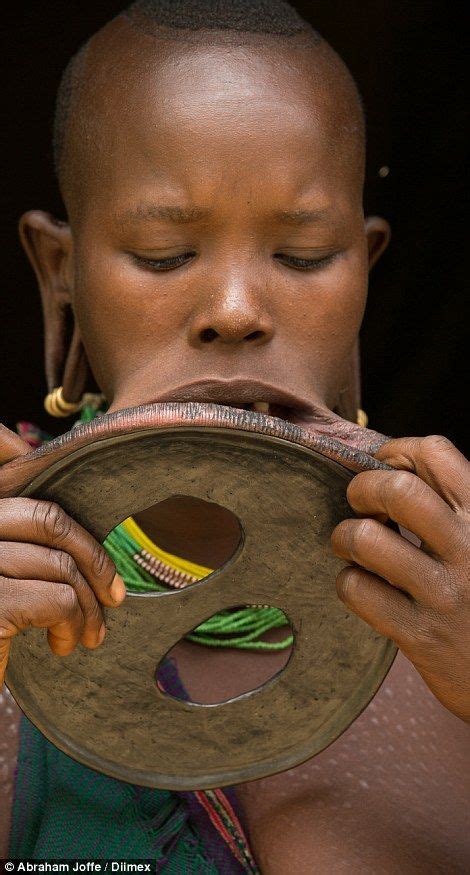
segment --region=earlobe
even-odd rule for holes
[[[22,216],[19,229],[22,243],[35,272],[40,289],[44,317],[45,335],[45,365],[46,379],[49,393],[57,387],[62,386],[64,401],[71,403],[78,402],[89,386],[93,393],[97,388],[91,373],[78,326],[74,320],[72,303],[73,283],[73,248],[71,232],[68,224],[53,218],[50,214],[40,211],[30,211]]]
[[[365,218],[365,227],[368,246],[369,258],[369,271],[375,265],[389,244],[391,236],[391,229],[389,224],[385,219],[375,216]]]
[[[19,228],[21,241],[37,277],[40,290],[44,320],[45,334],[45,369],[48,391],[62,384],[64,371],[69,357],[70,331],[70,321],[73,274],[72,261],[72,243],[70,229],[66,223],[57,221],[47,213],[40,211],[31,211],[22,215]],[[66,400],[76,400],[70,397]]]

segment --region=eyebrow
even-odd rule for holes
[[[176,224],[187,224],[201,219],[207,217],[209,210],[195,207],[184,207],[173,205],[147,204],[143,203],[124,211],[123,218],[134,221],[146,221],[163,220],[172,222]]]
[[[275,218],[280,221],[289,224],[304,225],[319,221],[329,213],[328,209],[320,208],[322,209],[308,210],[280,211],[275,214]]]
[[[123,218],[133,221],[153,221],[158,220],[169,221],[175,224],[188,224],[206,218],[211,213],[208,209],[193,207],[147,203],[143,203],[124,211]],[[304,210],[300,209],[292,211],[279,211],[274,214],[275,219],[286,224],[301,225],[306,225],[320,220],[328,213],[327,209]]]

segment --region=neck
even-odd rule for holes
[[[149,538],[165,551],[204,566],[215,569],[220,567],[233,555],[240,541],[240,527],[233,514],[224,507],[188,496],[173,496],[164,501],[138,513],[133,515],[135,520]]]

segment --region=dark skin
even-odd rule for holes
[[[388,226],[380,219],[364,220],[362,209],[362,156],[357,135],[349,130],[353,94],[338,63],[325,50],[309,53],[266,46],[256,49],[161,46],[155,63],[155,46],[120,23],[114,23],[95,41],[94,50],[104,71],[101,89],[98,69],[93,83],[99,116],[99,154],[75,152],[75,172],[65,185],[69,224],[55,222],[47,213],[32,211],[22,218],[22,238],[40,282],[52,346],[63,303],[72,305],[75,321],[74,344],[114,410],[165,398],[210,400],[201,382],[222,381],[227,403],[264,399],[250,390],[250,379],[283,389],[299,400],[289,416],[308,425],[309,415],[338,407],[348,382],[366,299],[368,270],[388,243]],[[469,465],[445,438],[394,439],[377,454],[400,471],[359,473],[348,488],[348,499],[360,518],[345,521],[332,532],[333,550],[348,563],[337,582],[339,597],[378,631],[392,637],[448,712],[438,706],[440,732],[461,741],[459,718],[470,720],[468,545]],[[0,501],[1,575],[0,680],[6,667],[10,638],[27,625],[46,627],[50,648],[58,655],[70,653],[79,642],[93,649],[103,638],[101,605],[117,607],[125,596],[122,584],[102,547],[58,508],[20,498]],[[303,827],[318,820],[318,803],[311,763],[287,774],[238,788],[254,850],[265,873],[286,873],[297,848],[296,872],[310,872],[321,846],[327,873],[335,858],[326,834]],[[213,568],[232,552],[239,534],[223,513],[212,508],[201,524],[200,507],[188,501],[183,509],[177,501],[136,517],[162,547]],[[57,355],[66,397],[72,400],[82,391],[68,357]],[[6,429],[0,437],[0,463],[30,450]],[[389,516],[423,540],[422,551],[383,525]],[[192,646],[185,650],[196,694],[201,657]],[[241,673],[249,672],[254,686],[258,670],[248,654],[237,654]],[[109,65],[116,52],[126,58],[126,80]],[[247,383],[244,393],[229,387],[234,378]],[[220,541],[207,540],[217,524]],[[281,824],[287,804],[288,836]],[[217,677],[211,692],[217,701]],[[394,871],[388,858],[383,871]],[[330,750],[341,750],[342,738]]]

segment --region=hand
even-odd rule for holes
[[[334,553],[351,563],[337,575],[338,594],[348,607],[380,633],[392,639],[415,666],[435,696],[454,714],[470,722],[470,464],[451,442],[442,437],[431,436],[423,438],[406,438],[389,441],[376,453],[375,457],[400,470],[363,472],[354,477],[348,486],[347,497],[351,506],[362,519],[343,520],[334,530],[332,540]],[[384,524],[388,518],[415,534],[422,543],[420,549]]]
[[[50,649],[57,655],[68,655],[79,642],[93,650],[102,642],[105,632],[101,604],[114,608],[123,601],[126,593],[124,583],[116,571],[114,564],[102,546],[55,503],[19,497],[0,499],[0,685],[3,683],[12,636],[29,626],[47,628],[47,636]],[[30,447],[11,431],[0,426],[0,465],[30,451]]]

